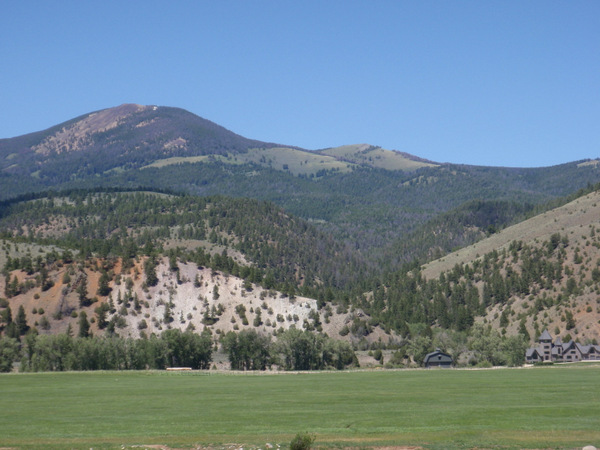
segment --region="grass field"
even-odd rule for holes
[[[225,374],[154,372],[133,372],[10,374],[0,375],[0,447],[87,448],[166,444],[172,447],[223,446],[230,444],[265,448],[266,443],[285,447],[297,432],[309,432],[316,436],[315,446],[349,446],[362,447],[416,445],[428,448],[575,448],[591,444],[600,446],[600,365],[595,365],[527,369],[339,372],[263,375],[257,374],[231,375]]]

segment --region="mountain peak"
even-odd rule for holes
[[[119,106],[98,111],[89,114],[80,120],[63,127],[53,134],[49,135],[39,144],[31,148],[35,153],[47,155],[54,151],[57,154],[67,151],[76,151],[84,149],[89,144],[91,135],[95,133],[104,132],[117,127],[122,120],[134,114],[148,109],[152,107],[134,104],[123,104]]]

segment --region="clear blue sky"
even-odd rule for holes
[[[184,108],[246,137],[315,149],[355,143],[366,143],[411,153],[434,161],[501,166],[545,166],[600,156],[600,1],[290,1],[286,0],[140,1],[47,1],[3,0],[0,6],[0,137],[5,138],[40,130],[85,113],[125,103],[154,104]]]

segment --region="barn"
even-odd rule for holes
[[[438,349],[434,350],[436,351],[430,353],[425,356],[423,363],[425,368],[450,368],[453,363],[452,357]]]

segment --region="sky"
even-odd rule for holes
[[[600,156],[600,1],[585,1],[491,1],[312,0],[124,1],[57,1],[3,0],[0,4],[0,139],[42,130],[83,114],[127,103],[181,107],[245,137],[315,150],[349,144],[366,143],[409,153],[433,161],[492,166],[525,167],[547,166]]]

